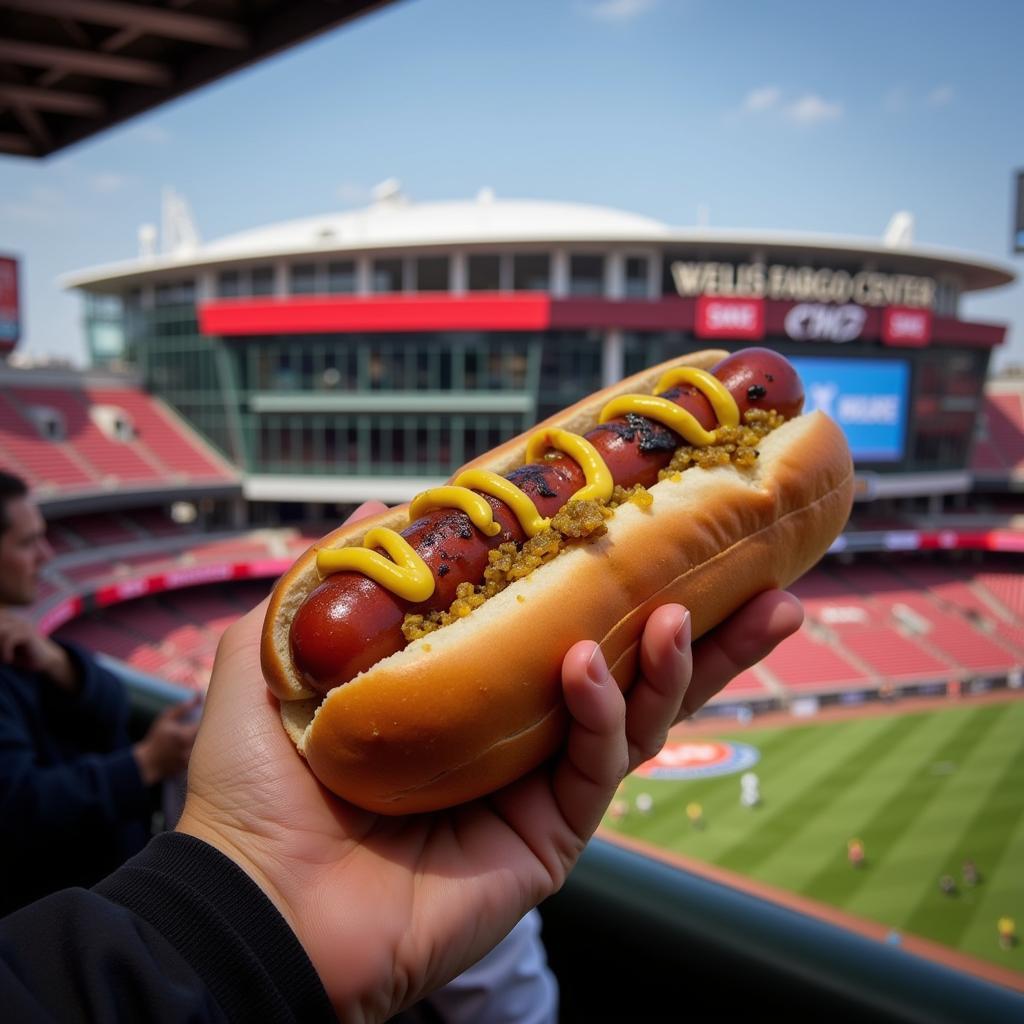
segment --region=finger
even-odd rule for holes
[[[597,826],[628,765],[628,752],[625,734],[625,703],[597,644],[582,640],[573,646],[563,660],[563,690],[567,706],[572,717],[565,754],[558,762],[553,780],[555,797],[563,816],[575,835],[583,839],[589,837]]]
[[[699,640],[694,649],[693,678],[683,703],[683,717],[693,714],[738,674],[764,658],[783,640],[798,630],[803,620],[803,607],[796,597],[784,591],[772,590],[763,593],[754,598],[714,630]]]
[[[201,702],[201,695],[197,694],[175,705],[170,709],[176,721],[182,721],[192,714]]]
[[[691,678],[693,663],[690,641],[690,614],[682,605],[670,604],[656,609],[646,623],[640,644],[641,676],[628,695],[626,720],[630,770],[654,756],[664,745],[669,729],[679,715]]]
[[[270,594],[256,606],[226,629],[219,642],[214,668],[211,679],[211,690],[214,679],[218,676],[217,665],[235,657],[244,651],[258,652],[260,635],[270,599]],[[387,510],[388,506],[379,501],[367,501],[358,506],[345,523],[352,523]]]
[[[388,506],[382,502],[378,501],[367,501],[358,506],[345,522],[347,524],[354,523],[371,516],[379,514],[388,510]]]
[[[264,690],[259,661],[260,637],[270,599],[270,595],[228,627],[222,635],[218,645],[206,698],[207,706],[221,699],[238,701],[243,691]]]

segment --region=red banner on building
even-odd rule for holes
[[[12,257],[0,256],[0,347],[9,347],[14,345],[20,338],[20,308],[18,286],[18,261]]]
[[[696,337],[703,339],[727,338],[741,340],[756,340],[764,337],[764,301],[760,299],[732,298],[712,296],[701,296],[696,303],[694,330]]]
[[[886,307],[882,312],[881,336],[884,343],[891,346],[908,347],[924,347],[930,342],[932,334],[932,313],[929,309],[900,307]]]

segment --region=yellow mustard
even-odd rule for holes
[[[737,403],[725,385],[709,372],[693,367],[679,367],[666,371],[660,378],[655,389],[655,393],[661,393],[679,384],[688,384],[698,389],[709,401],[721,426],[734,427],[739,425],[740,415]]]
[[[358,571],[404,599],[414,602],[421,602],[430,598],[435,586],[433,576],[425,562],[400,534],[385,527],[376,527],[368,531],[363,540],[363,547],[352,546],[338,549],[326,549],[317,552],[317,568],[324,574],[345,570]],[[384,548],[392,560],[386,558],[378,552],[369,549],[377,546]]]
[[[457,487],[468,488],[494,496],[511,508],[528,537],[534,537],[549,525],[550,519],[541,516],[532,499],[513,482],[490,471],[479,469],[468,469],[461,473],[453,482]]]
[[[322,550],[317,552],[317,568],[324,574],[345,570],[360,571],[385,588],[411,602],[424,602],[434,593],[435,581],[426,563],[398,532],[379,526],[368,531],[361,547]],[[489,503],[478,492],[493,495],[511,508],[528,536],[534,537],[549,525],[550,519],[541,517],[532,499],[512,482],[488,470],[470,469],[460,474],[452,484],[429,489],[416,496],[409,506],[410,521],[437,507],[457,507],[467,514],[474,525],[489,537],[501,532]],[[583,470],[586,482],[569,500],[609,501],[614,487],[613,477],[597,449],[586,438],[562,429],[548,427],[533,434],[526,444],[525,463],[538,462],[550,447],[563,452],[575,460]],[[660,422],[694,445],[706,446],[715,442],[715,432],[705,430],[691,414],[669,400],[651,395],[623,395],[611,400],[600,412],[599,424],[632,412]],[[656,390],[663,391],[679,383],[687,383],[705,394],[712,406],[721,426],[737,426],[740,419],[738,406],[726,388],[709,372],[690,367],[669,370],[660,378]],[[391,560],[370,549],[379,546],[385,549]]]
[[[528,440],[525,456],[526,463],[538,462],[547,448],[554,448],[572,457],[583,469],[586,482],[585,486],[577,491],[569,500],[594,500],[606,502],[610,499],[614,486],[614,480],[605,462],[593,444],[584,437],[559,428],[548,428],[533,434]]]
[[[462,510],[476,527],[488,536],[493,536],[500,532],[500,525],[494,521],[492,507],[481,495],[456,482],[452,485],[447,485],[429,489],[416,496],[410,504],[409,511],[409,521],[414,521],[426,512],[439,508],[452,507]]]

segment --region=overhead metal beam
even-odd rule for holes
[[[232,49],[244,49],[249,43],[249,33],[234,22],[179,11],[108,0],[4,0],[3,6],[39,14],[72,19],[88,23],[112,26],[121,29],[132,27],[153,35]]]
[[[27,136],[9,132],[0,132],[0,152],[3,152],[20,155],[34,155],[37,151]]]
[[[167,66],[151,61],[0,38],[0,59],[19,64],[55,69],[97,77],[153,86],[166,86],[172,84],[173,76]]]
[[[0,103],[4,103],[64,114],[84,116],[100,116],[106,111],[107,105],[101,98],[75,92],[52,90],[31,86],[0,84]]]
[[[64,45],[11,38],[11,32],[0,33],[0,64],[6,65],[3,84],[31,86],[55,94],[60,80],[76,74],[105,80],[100,99],[106,109],[101,114],[46,118],[45,127],[53,139],[47,146],[34,145],[10,113],[4,113],[1,151],[37,157],[46,156],[272,55],[341,24],[397,2],[387,0],[218,0],[216,18],[183,12],[194,0],[0,0],[0,12],[14,7],[53,19],[55,26],[63,22],[68,41]],[[219,22],[219,42],[199,43],[180,38],[164,38],[154,29],[146,30],[138,21],[151,25],[153,15],[181,15],[202,31]],[[83,12],[87,10],[124,18],[105,32],[102,24],[91,25]],[[116,51],[145,35],[148,58],[130,57]],[[61,113],[38,102],[20,103],[21,107],[39,111],[43,115]],[[243,50],[233,47],[240,31],[249,41]],[[12,111],[18,103],[0,101],[0,110]],[[62,86],[65,94],[77,95],[79,86]],[[74,41],[87,36],[91,41],[78,47]],[[51,13],[59,8],[66,15],[63,19]]]
[[[114,53],[129,45],[144,34],[141,29],[132,26],[120,30],[113,33],[101,42],[98,47],[101,52]]]
[[[45,151],[51,148],[53,143],[52,136],[43,119],[35,109],[15,103],[12,107],[14,115],[22,125],[36,148],[41,151]]]

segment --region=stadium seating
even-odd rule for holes
[[[770,698],[774,695],[774,691],[768,688],[756,668],[743,671],[731,681],[727,689],[719,693],[712,699],[711,703],[730,703],[740,700],[756,700]]]
[[[806,607],[805,626],[755,668],[744,671],[714,703],[783,699],[793,696],[898,686],[1012,672],[1024,665],[1024,586],[1019,573],[997,559],[981,567],[938,564],[908,557],[884,564],[866,560],[845,566],[829,561],[803,578],[793,588]],[[224,629],[266,595],[272,581],[257,579],[190,587],[113,605],[64,626],[60,632],[139,667],[200,689],[207,683],[217,642]],[[291,558],[309,543],[300,531],[258,531],[224,539],[194,537],[178,552],[141,551],[113,560],[98,549],[97,560],[61,567],[50,578],[42,604],[51,605],[65,586],[95,590],[109,582],[204,566],[279,558],[283,549]],[[126,527],[114,524],[112,536],[122,538]],[[68,529],[88,533],[75,519]]]
[[[64,382],[40,384],[33,377],[6,376],[0,396],[0,466],[23,477],[41,497],[108,491],[120,486],[172,489],[184,482],[199,483],[233,482],[238,474],[157,399],[134,387],[91,387],[86,377],[72,374]],[[131,430],[122,437],[113,436],[99,425],[97,411],[103,406],[123,411]],[[40,432],[39,420],[42,415],[56,425],[58,439],[51,439]]]
[[[190,443],[182,443],[182,429],[161,403],[143,392],[124,389],[104,389],[89,387],[85,393],[94,403],[122,408],[131,418],[139,445],[163,467],[165,474],[190,478],[208,478],[219,479],[225,476],[225,468],[194,439],[189,439]]]
[[[971,468],[981,474],[1024,474],[1024,387],[1018,385],[1014,386],[996,385],[986,395],[981,414],[981,432],[974,449]]]
[[[873,678],[828,643],[814,636],[805,622],[804,627],[777,647],[762,663],[762,668],[783,686],[796,691],[826,691],[855,688],[870,688],[874,682]]]
[[[69,444],[43,440],[34,426],[22,413],[17,405],[12,392],[0,392],[0,467],[19,475],[36,490],[44,494],[59,491],[74,491],[99,488],[100,481],[90,466],[78,457]]]
[[[61,530],[66,540],[72,535],[74,548],[95,549],[106,546],[128,543],[140,539],[143,535],[130,521],[115,513],[98,514],[77,516],[70,520],[60,521]]]
[[[1018,569],[1007,568],[993,571],[982,571],[977,574],[977,582],[1007,610],[1020,619],[1024,619],[1024,574]]]
[[[164,475],[162,469],[145,458],[144,451],[132,441],[117,441],[107,436],[91,418],[87,399],[80,391],[53,388],[49,389],[19,389],[18,398],[22,406],[42,407],[56,410],[62,417],[66,431],[66,436],[77,454],[105,481],[159,481]]]

